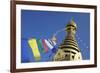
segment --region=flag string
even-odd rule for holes
[[[77,40],[78,38],[78,43],[79,43],[83,44],[84,47],[88,49],[89,48],[86,43],[84,43],[84,42],[78,35],[77,33],[76,35]]]

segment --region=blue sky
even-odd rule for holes
[[[78,43],[80,50],[81,48],[83,59],[90,59],[90,14],[88,13],[71,12],[62,12],[56,11],[58,12],[54,11],[44,11],[28,10],[21,10],[21,36],[22,40],[21,47],[22,57],[23,61],[25,58],[25,60],[29,58],[29,55],[32,62],[33,60],[34,62],[34,55],[32,58],[32,54],[29,50],[28,42],[27,44],[28,39],[34,37],[38,39],[42,39],[44,38],[46,39],[51,38],[54,33],[59,30],[63,28],[65,28],[65,27],[69,21],[70,21],[73,17],[76,24],[77,24],[77,28],[76,35],[78,35],[79,38],[76,37],[76,39]],[[60,44],[65,37],[67,35],[65,31],[64,31],[60,33],[55,37],[57,37],[58,45]],[[51,51],[45,54],[41,54],[41,59],[42,57],[41,61],[47,61],[52,60],[47,56],[51,54]],[[28,56],[26,53],[29,51],[29,52]]]

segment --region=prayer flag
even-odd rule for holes
[[[50,49],[53,49],[53,47],[49,42],[49,41],[45,39],[45,42]]]
[[[42,42],[42,40],[41,39],[37,39],[38,49],[39,47],[40,53],[43,52],[41,53],[45,52]]]
[[[46,41],[48,46],[49,46],[53,53],[57,52],[56,51],[56,42],[52,41],[49,39]]]
[[[40,60],[41,56],[40,58],[40,52],[39,52],[37,43],[36,39],[33,38],[33,39],[28,40],[29,45],[32,49],[33,54],[36,61]]]
[[[42,43],[44,47],[46,53],[47,51],[48,53],[48,47],[45,41],[45,39],[42,39]]]

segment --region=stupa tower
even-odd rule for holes
[[[81,52],[79,48],[76,40],[75,37],[77,26],[73,19],[67,24],[66,29],[67,35],[61,45],[59,46],[57,51],[53,59],[55,61],[67,61],[78,60],[82,60],[82,57]]]

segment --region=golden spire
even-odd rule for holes
[[[82,58],[81,53],[76,40],[75,35],[76,29],[77,27],[75,21],[74,23],[74,19],[73,19],[67,24],[66,29],[67,35],[64,40],[58,48],[58,50],[55,55],[54,57],[54,61],[60,61],[64,60],[68,61],[73,60],[81,60]]]

